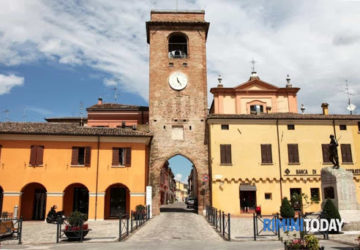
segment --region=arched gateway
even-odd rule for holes
[[[204,11],[186,11],[182,12],[162,11],[151,11],[151,19],[147,24],[147,38],[150,45],[149,120],[150,129],[153,134],[150,156],[150,183],[153,188],[153,214],[159,214],[160,194],[159,189],[160,183],[160,171],[166,161],[175,155],[182,155],[192,161],[197,170],[198,198],[198,211],[203,211],[204,205],[209,204],[208,182],[202,183],[203,177],[209,175],[208,156],[208,147],[206,141],[207,91],[206,68],[206,41],[209,24],[204,19]],[[173,37],[180,35],[186,39],[174,47]],[[171,47],[175,51],[169,51]]]

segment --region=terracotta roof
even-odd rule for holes
[[[79,122],[79,124],[81,120],[86,121],[87,121],[87,117],[82,117],[84,118],[78,117],[49,117],[44,119],[48,122]]]
[[[131,105],[112,103],[104,103],[102,104],[96,104],[87,108],[87,111],[148,111],[150,107],[146,106],[141,106]]]
[[[360,120],[360,115],[353,115],[337,114],[331,115],[313,114],[309,114],[287,113],[272,113],[270,114],[209,114],[207,119],[257,119],[270,120],[274,119],[293,120]]]
[[[74,123],[42,123],[20,122],[0,122],[0,134],[22,134],[45,135],[64,135],[87,136],[126,136],[149,137],[153,135],[149,131],[148,126],[142,126],[138,129],[134,130],[130,128],[109,128],[87,127],[82,127]]]

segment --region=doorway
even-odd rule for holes
[[[240,202],[241,212],[244,213],[252,213],[255,211],[256,205],[256,191],[240,191]]]
[[[22,189],[21,204],[21,209],[20,214],[24,220],[44,220],[45,218],[46,202],[46,191],[45,187],[38,183],[32,183],[27,185]]]
[[[89,192],[87,188],[87,187],[82,184],[76,183],[77,184],[72,184],[67,187],[64,192],[63,207],[64,213],[67,217],[68,216],[74,211],[78,211],[84,214],[88,215],[89,199]]]

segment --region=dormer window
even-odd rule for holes
[[[264,106],[262,105],[251,105],[250,108],[250,113],[252,114],[256,114],[263,113],[264,111]]]
[[[182,34],[178,34],[178,33],[170,36],[169,40],[169,44],[168,51],[169,58],[187,58],[187,38]]]

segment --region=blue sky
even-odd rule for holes
[[[118,89],[118,103],[144,105],[148,104],[148,57],[149,47],[146,41],[145,22],[150,20],[150,9],[174,9],[176,1],[160,0],[117,1],[109,0],[74,0],[64,1],[28,0],[1,0],[0,8],[0,121],[43,121],[43,117],[72,116],[79,116],[81,103],[85,108],[96,103],[100,95],[107,102],[114,102],[114,86]],[[360,0],[317,0],[313,1],[263,0],[179,0],[179,9],[203,9],[206,13],[205,18],[210,24],[207,46],[208,90],[216,85],[218,74],[222,74],[224,86],[235,86],[248,80],[251,70],[250,60],[255,59],[256,63],[255,67],[261,79],[280,87],[286,84],[286,75],[290,74],[293,86],[301,88],[298,97],[298,104],[304,104],[308,113],[321,113],[321,102],[328,102],[330,106],[330,113],[346,113],[347,99],[345,92],[345,79],[349,82],[353,102],[358,106],[356,113],[360,110],[360,75],[358,71],[360,67]],[[213,97],[209,94],[209,106]]]
[[[175,179],[179,180],[183,182],[187,183],[187,179],[192,169],[193,164],[192,163],[192,162],[185,157],[180,155],[177,155],[169,159],[169,165],[173,172],[175,176]]]

